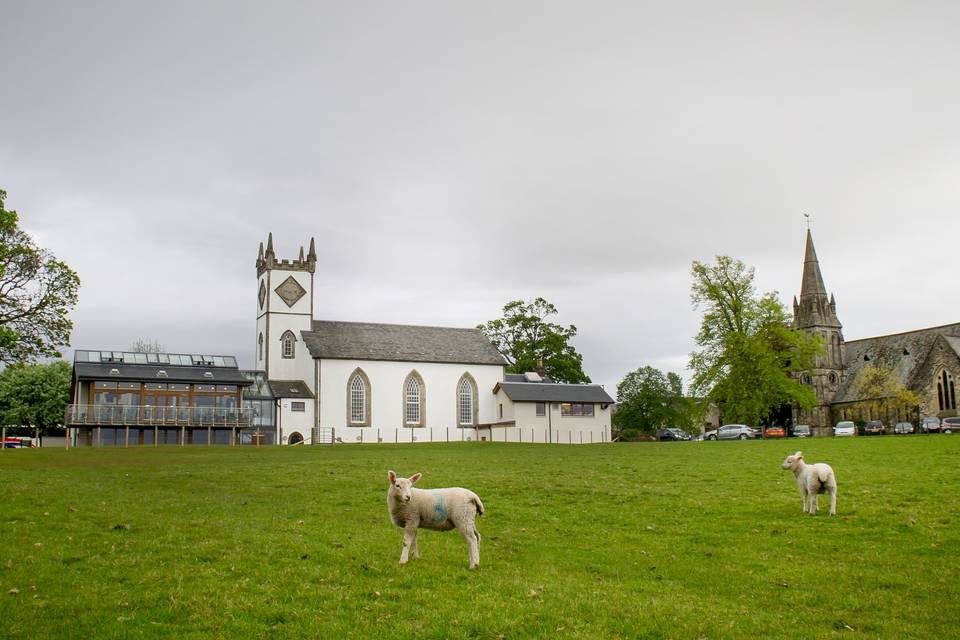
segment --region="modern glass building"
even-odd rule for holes
[[[173,444],[264,444],[272,442],[273,405],[268,386],[258,378],[262,373],[240,371],[234,356],[77,350],[74,359],[72,401],[65,414],[71,444],[75,446],[115,446]],[[245,397],[245,390],[254,389],[249,398]]]

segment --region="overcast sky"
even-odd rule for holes
[[[498,316],[507,300],[544,296],[560,309],[560,323],[575,323],[587,374],[612,389],[628,370],[647,365],[683,373],[700,318],[689,301],[690,263],[726,253],[756,267],[758,288],[779,291],[786,305],[799,290],[808,212],[827,288],[834,293],[847,340],[960,321],[957,269],[960,214],[960,6],[955,2],[447,2],[231,3],[172,2],[60,3],[3,0],[0,11],[0,186],[37,242],[77,269],[82,282],[73,338],[75,348],[124,349],[140,336],[159,340],[168,351],[237,354],[246,367],[254,363],[257,245],[273,230],[278,257],[293,257],[312,235],[318,240],[316,318],[469,327]]]

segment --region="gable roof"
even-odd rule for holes
[[[269,380],[269,385],[274,397],[281,398],[304,398],[313,399],[314,395],[303,381],[299,380]]]
[[[493,391],[503,390],[507,397],[514,402],[587,402],[612,404],[615,402],[600,385],[586,384],[542,383],[517,382],[500,382],[495,387]]]
[[[912,388],[917,373],[921,370],[931,351],[938,341],[942,341],[960,355],[960,323],[956,323],[907,332],[845,342],[845,355],[846,377],[832,402],[853,402],[861,399],[857,393],[857,383],[859,374],[865,365],[883,363],[892,370],[896,378],[906,388]]]
[[[370,360],[491,365],[502,366],[506,364],[503,358],[482,332],[476,329],[332,321],[312,321],[312,330],[302,332],[303,338],[313,358],[327,359]]]

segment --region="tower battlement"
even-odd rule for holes
[[[309,250],[305,257],[303,245],[300,246],[298,259],[288,259],[278,260],[273,247],[272,232],[269,232],[266,249],[261,241],[256,264],[258,278],[266,271],[276,269],[291,271],[301,271],[315,273],[316,262],[317,258],[315,244],[315,239],[311,236]]]

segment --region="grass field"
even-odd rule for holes
[[[282,448],[150,448],[122,450],[27,450],[0,451],[0,537],[0,638],[174,638],[524,638],[529,637],[622,638],[830,637],[955,638],[960,614],[960,436],[936,435],[772,442],[649,443],[584,446],[508,445],[483,443]],[[420,531],[421,560],[399,567],[402,533],[390,523],[385,503],[388,468],[405,475],[423,471],[422,487],[465,485],[481,494],[488,512],[477,523],[483,538],[480,570],[468,572],[466,546],[457,532]],[[804,516],[792,475],[778,467],[784,456],[801,447],[809,461],[830,461],[838,475],[838,518]]]

